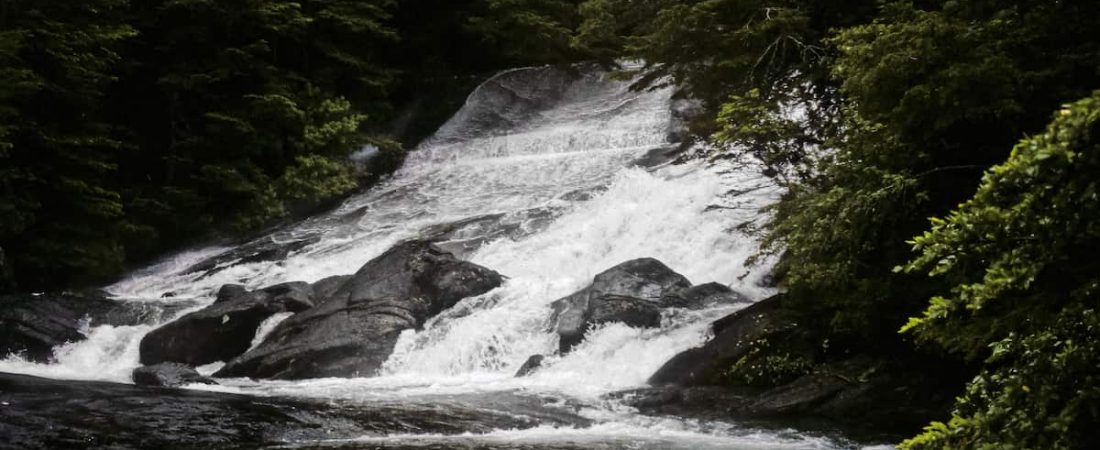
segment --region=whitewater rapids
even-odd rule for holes
[[[372,448],[514,448],[554,448],[558,444],[605,448],[647,448],[828,449],[848,446],[834,439],[793,432],[762,431],[729,423],[647,417],[603,397],[607,393],[644,386],[647,378],[673,355],[704,342],[710,322],[735,310],[735,305],[696,311],[671,310],[664,315],[660,329],[642,330],[615,323],[590,331],[582,344],[565,357],[549,356],[540,370],[525,379],[511,376],[531,354],[554,354],[558,338],[549,330],[550,303],[587,285],[594,275],[629,259],[653,256],[697,284],[718,281],[757,300],[772,292],[761,284],[768,265],[746,266],[746,260],[757,251],[757,238],[745,233],[763,220],[761,208],[775,201],[780,191],[752,165],[653,162],[637,165],[673,148],[668,139],[680,125],[672,88],[639,91],[601,71],[530,68],[499,73],[472,93],[463,109],[415,151],[390,179],[334,209],[263,239],[312,242],[278,261],[220,265],[210,271],[188,272],[187,268],[232,249],[219,247],[192,249],[136,272],[106,289],[126,301],[160,301],[169,292],[173,301],[196,302],[189,312],[210,304],[217,289],[225,283],[242,283],[252,289],[287,281],[316,281],[328,276],[348,274],[402,240],[419,237],[443,225],[487,218],[450,236],[441,244],[463,250],[460,256],[509,277],[499,289],[463,301],[428,322],[422,331],[406,330],[378,378],[286,381],[219,380],[222,385],[192,387],[266,396],[310,397],[357,402],[456,402],[484,408],[499,407],[491,399],[513,396],[536,397],[574,410],[596,424],[582,428],[541,427],[459,435],[378,435],[342,443]],[[88,340],[55,349],[56,364],[34,364],[12,356],[0,362],[0,371],[59,378],[129,382],[130,371],[138,365],[138,342],[155,324],[124,327],[103,326],[87,329]],[[270,331],[285,315],[266,321],[258,333]],[[217,364],[199,369],[210,374]]]

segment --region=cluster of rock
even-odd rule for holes
[[[603,324],[617,322],[637,328],[658,328],[661,324],[662,312],[669,308],[681,308],[696,309],[719,304],[749,303],[749,298],[719,283],[709,283],[695,286],[685,277],[653,258],[641,258],[624,262],[596,275],[591,284],[576,292],[552,303],[551,327],[559,337],[559,354],[567,353],[584,340],[585,335],[590,328]],[[515,376],[525,376],[535,371],[542,362],[544,355],[532,355],[519,370]]]
[[[793,420],[807,418],[827,419],[830,424],[843,424],[856,433],[872,430],[877,433],[906,432],[917,429],[944,411],[954,395],[942,389],[934,376],[923,375],[919,366],[910,361],[890,361],[869,355],[853,354],[828,357],[820,354],[821,343],[807,342],[791,309],[785,305],[786,295],[778,294],[712,322],[712,337],[701,347],[689,349],[675,356],[654,373],[649,380],[650,388],[614,394],[645,413],[708,417],[735,417],[745,419]],[[738,365],[776,363],[768,356],[809,361],[803,373],[786,380],[768,380],[772,385],[759,386],[729,379],[730,369]],[[760,351],[760,342],[769,342],[772,347],[766,351]]]
[[[222,286],[213,304],[183,316],[148,333],[140,343],[140,361],[144,366],[133,372],[134,383],[159,386],[177,386],[190,383],[215,383],[212,379],[201,375],[193,368],[217,362],[227,362],[212,376],[275,379],[373,376],[391,354],[401,331],[421,328],[426,321],[465,298],[485,293],[501,285],[503,277],[490,269],[467,262],[427,241],[406,241],[365,264],[354,274],[327,278],[313,283],[289,282],[254,290],[232,284]],[[615,321],[639,328],[660,327],[662,312],[669,308],[699,308],[720,304],[748,302],[746,297],[714,282],[693,287],[689,280],[651,257],[621,263],[595,276],[590,285],[553,303],[549,326],[560,338],[559,353],[565,354],[582,341],[590,328]],[[83,339],[82,325],[124,325],[158,321],[194,304],[175,301],[145,309],[106,298],[104,293],[4,297],[0,313],[0,353],[21,353],[33,361],[48,362],[56,346]],[[258,328],[278,313],[287,316],[256,344]],[[521,377],[538,369],[544,355],[533,355],[516,375]],[[148,318],[144,311],[159,311],[161,316]]]
[[[407,241],[370,261],[353,275],[330,277],[315,283],[291,282],[251,291],[240,285],[223,285],[212,305],[184,316],[147,334],[140,344],[141,363],[147,365],[134,372],[134,382],[165,386],[211,381],[190,368],[221,361],[228,362],[212,376],[281,379],[370,376],[375,374],[392,352],[401,331],[420,328],[429,319],[467,297],[479,295],[500,286],[503,276],[491,270],[462,260],[426,241]],[[634,327],[651,328],[660,326],[662,311],[668,308],[698,308],[721,303],[749,302],[747,298],[717,283],[696,286],[654,258],[642,258],[622,263],[595,276],[590,286],[553,303],[552,328],[560,337],[560,353],[569,352],[591,327],[617,321]],[[253,342],[260,324],[279,313],[293,313],[270,331],[258,345]],[[516,376],[526,375],[538,369],[544,356],[533,355]]]
[[[401,331],[421,328],[427,320],[464,298],[488,292],[501,284],[503,277],[492,270],[463,261],[425,241],[409,241],[400,244],[367,263],[353,275],[326,278],[315,283],[291,282],[251,291],[237,285],[222,286],[213,305],[184,316],[146,335],[140,345],[141,363],[151,365],[168,362],[192,366],[228,361],[214,376],[286,379],[369,376],[374,374],[390,354]],[[261,323],[278,313],[294,313],[278,325],[254,348],[253,341]]]
[[[404,330],[421,328],[428,320],[467,297],[480,295],[498,287],[504,278],[492,270],[463,260],[426,241],[410,241],[399,244],[367,263],[354,274],[327,278],[314,283],[290,282],[251,291],[240,285],[223,285],[213,304],[177,319],[147,334],[140,343],[141,366],[132,373],[135,384],[168,387],[194,383],[214,383],[213,379],[199,374],[193,367],[227,361],[213,376],[282,379],[372,376],[381,368]],[[883,366],[881,360],[857,355],[838,359],[814,361],[811,368],[771,387],[748,386],[729,379],[730,368],[758,357],[754,345],[763,341],[778,342],[812,360],[814,342],[800,347],[799,327],[780,294],[742,309],[712,323],[713,337],[701,347],[690,349],[672,358],[649,379],[652,388],[616,394],[646,413],[750,417],[825,417],[843,420],[857,418],[881,426],[884,420],[907,424],[921,421],[951,398],[932,387],[908,385],[901,370]],[[654,258],[629,260],[596,275],[588,286],[554,302],[547,327],[559,337],[558,355],[572,351],[593,327],[618,322],[637,328],[659,328],[664,312],[671,308],[697,309],[722,304],[750,303],[748,298],[718,283],[695,285]],[[119,325],[155,322],[194,304],[172,302],[154,306],[109,300],[100,292],[0,297],[0,354],[20,353],[30,360],[47,363],[58,345],[83,339],[82,326],[104,324]],[[515,376],[525,376],[538,370],[545,355],[531,355]],[[258,342],[258,328],[278,313],[287,316]]]

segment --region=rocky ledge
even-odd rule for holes
[[[842,428],[848,436],[878,437],[911,434],[934,418],[944,415],[957,392],[943,390],[942,376],[927,373],[926,366],[911,357],[893,359],[861,354],[838,356],[821,355],[819,343],[808,342],[790,311],[784,309],[784,295],[776,295],[715,321],[712,325],[713,337],[702,346],[682,352],[663,365],[648,381],[654,387],[612,394],[645,413],[705,418],[727,418],[797,424],[802,427]]]
[[[63,381],[0,373],[0,448],[39,449],[76,449],[99,448],[123,449],[174,448],[253,448],[385,434],[418,433],[454,434],[487,432],[499,428],[523,429],[541,425],[587,426],[589,421],[560,409],[543,407],[537,399],[511,397],[495,400],[501,409],[441,402],[359,405],[325,401],[314,401],[147,387],[103,382]]]
[[[465,298],[485,293],[499,286],[504,278],[492,270],[462,260],[426,241],[406,241],[368,262],[353,275],[332,277],[311,284],[300,282],[285,283],[253,291],[238,285],[223,285],[214,304],[160,327],[144,337],[139,348],[142,364],[170,362],[193,366],[222,361],[229,361],[215,376],[278,379],[372,376],[390,355],[401,331],[421,328],[426,321]],[[262,322],[279,313],[292,313],[255,346],[256,334]]]
[[[85,291],[41,294],[17,294],[0,296],[0,357],[12,354],[18,354],[30,361],[42,363],[50,362],[55,348],[64,344],[85,340],[84,327],[102,325],[133,325],[162,320],[195,304],[187,301],[161,302],[143,302],[108,299],[108,294],[101,291]]]

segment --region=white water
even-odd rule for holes
[[[625,83],[591,72],[575,80],[550,70],[517,70],[498,76],[472,95],[466,107],[415,153],[392,179],[325,214],[273,235],[276,240],[316,236],[320,240],[283,260],[225,267],[209,275],[183,272],[188,266],[227,249],[210,248],[184,252],[108,287],[120,299],[155,299],[169,291],[179,299],[211,303],[214,291],[224,283],[244,283],[253,289],[285,281],[314,281],[328,276],[349,273],[403,239],[419,236],[426,227],[499,212],[511,232],[493,235],[494,228],[469,230],[469,237],[489,233],[494,237],[465,257],[510,277],[503,286],[482,296],[467,299],[430,321],[422,332],[406,331],[380,377],[365,379],[323,379],[291,382],[228,380],[210,389],[265,395],[305,396],[360,401],[501,392],[548,396],[588,405],[581,413],[598,422],[591,428],[561,430],[543,427],[522,431],[506,430],[478,436],[376,436],[363,439],[437,443],[455,439],[480,440],[596,442],[646,435],[656,447],[703,448],[834,448],[828,439],[741,430],[734,425],[644,417],[600,398],[605,393],[643,386],[648,376],[673,355],[704,342],[709,322],[732,311],[732,307],[666,312],[661,329],[639,330],[616,323],[590,331],[585,342],[565,357],[549,357],[533,376],[518,379],[511,376],[531,354],[553,354],[557,338],[548,330],[549,303],[588,284],[596,273],[634,257],[656,257],[697,284],[717,280],[758,299],[769,291],[756,285],[767,267],[745,267],[745,259],[756,251],[756,240],[738,231],[738,225],[761,220],[759,208],[775,200],[779,192],[753,168],[688,164],[645,170],[631,164],[652,150],[663,146],[670,126],[670,89],[634,93]],[[0,371],[73,379],[99,379],[129,382],[129,371],[138,365],[137,342],[155,325],[88,329],[89,340],[57,349],[55,364],[33,364],[12,356],[0,362]],[[257,332],[258,340],[285,316],[268,321]],[[746,193],[732,198],[722,195],[733,190]]]

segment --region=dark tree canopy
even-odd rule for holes
[[[447,117],[459,103],[444,99],[465,94],[479,78],[515,65],[571,62],[579,56],[568,44],[579,17],[575,2],[561,1],[227,0],[94,0],[89,2],[2,0],[0,11],[0,248],[5,256],[0,287],[30,290],[58,289],[103,281],[135,262],[198,239],[246,234],[296,211],[307,211],[397,169],[403,158],[402,142],[409,145]],[[391,130],[390,124],[402,106],[416,102],[431,103],[412,130]],[[382,149],[365,172],[352,171],[346,156],[369,144]]]

